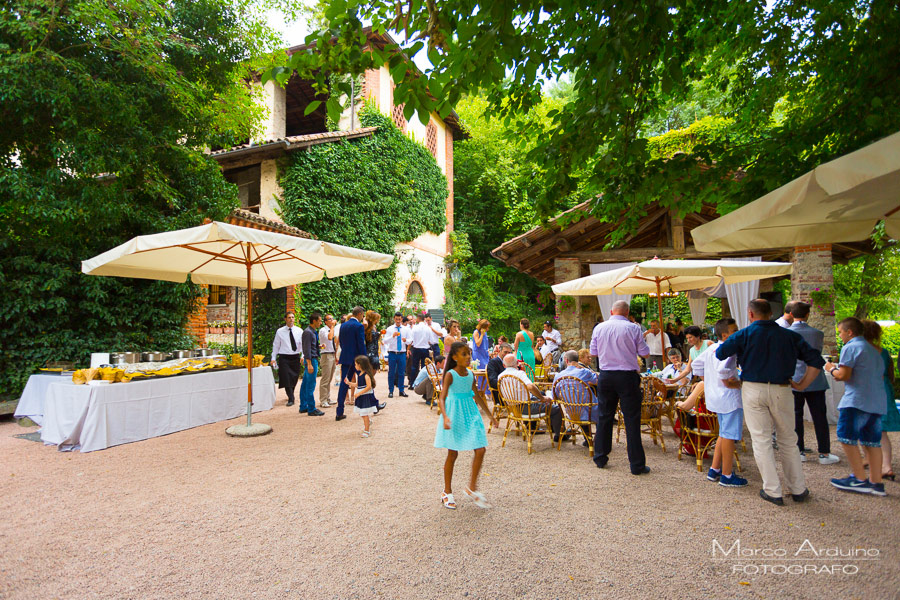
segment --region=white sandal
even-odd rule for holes
[[[448,493],[442,492],[441,499],[442,504],[445,508],[453,510],[457,508],[454,497],[452,493]]]
[[[465,490],[465,494],[469,497],[473,499],[476,506],[483,509],[488,509],[493,508],[491,504],[487,502],[485,495],[479,491],[473,491],[466,487]]]
[[[365,430],[361,433],[361,437],[363,438],[367,438],[370,437],[370,432]]]

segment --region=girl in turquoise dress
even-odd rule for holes
[[[522,329],[516,336],[514,343],[514,348],[516,352],[516,357],[530,366],[530,373],[534,374],[535,362],[535,357],[534,348],[535,340],[533,334],[529,331],[530,323],[528,319],[524,318],[519,322]]]
[[[467,369],[471,361],[471,352],[465,342],[455,342],[449,349],[442,386],[442,391],[438,401],[442,417],[437,423],[434,446],[438,448],[446,448],[448,452],[444,467],[444,478],[445,484],[441,499],[443,506],[449,509],[457,508],[452,492],[452,477],[456,459],[460,451],[474,450],[470,484],[465,490],[465,494],[474,500],[478,508],[491,508],[484,495],[478,491],[478,478],[482,465],[487,444],[484,424],[478,410],[478,405],[490,417],[492,425],[499,428],[499,424],[481,396],[475,394],[475,382],[473,373]]]

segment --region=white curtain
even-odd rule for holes
[[[740,329],[749,326],[749,321],[747,311],[747,306],[749,302],[757,297],[759,292],[759,280],[725,285],[727,297],[732,316]],[[733,258],[725,258],[722,260],[761,261],[761,257],[755,257]]]
[[[597,297],[603,319],[605,321],[609,319],[611,307],[616,301],[623,300],[630,303],[632,295],[621,295],[613,293],[608,295],[598,295]],[[632,261],[627,263],[589,264],[591,275],[605,272],[637,264]]]
[[[687,294],[687,298],[689,305],[693,324],[699,326],[704,325],[709,295],[708,297],[704,291],[689,291]]]

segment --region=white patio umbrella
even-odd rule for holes
[[[792,268],[790,263],[744,261],[701,260],[666,260],[654,259],[618,269],[584,277],[551,286],[555,295],[585,296],[614,294],[656,294],[660,318],[662,318],[662,292],[683,291],[714,287],[720,282],[731,284],[791,274]],[[665,336],[662,336],[662,350],[665,355]]]
[[[393,263],[393,255],[362,250],[327,242],[265,231],[218,222],[213,222],[197,227],[137,237],[93,258],[82,262],[82,271],[86,274],[185,282],[189,275],[193,283],[248,287],[248,397],[246,426],[233,426],[227,430],[231,435],[257,435],[271,432],[270,426],[251,423],[252,392],[252,288],[265,288],[268,283],[275,288],[362,272],[388,268]]]
[[[900,239],[900,133],[895,133],[873,144],[824,164],[739,209],[692,230],[691,235],[697,249],[706,252],[734,251],[860,241],[867,239],[879,221],[884,220],[887,234],[893,239]]]

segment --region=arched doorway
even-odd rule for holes
[[[420,302],[424,300],[424,290],[420,282],[414,279],[409,285],[406,295],[406,302]]]

